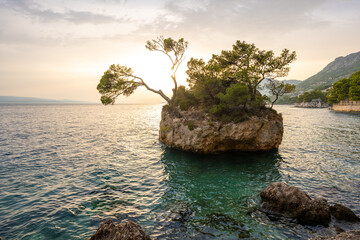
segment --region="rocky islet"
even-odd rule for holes
[[[259,151],[266,151],[278,148],[281,143],[283,135],[283,120],[281,115],[271,111],[259,116],[254,115],[243,121],[239,122],[229,122],[215,121],[207,114],[195,110],[181,111],[180,115],[176,116],[165,106],[162,111],[159,134],[160,141],[170,147],[182,150],[206,154],[211,154],[232,151],[248,151],[252,152]]]

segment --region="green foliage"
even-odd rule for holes
[[[192,106],[196,106],[198,103],[198,101],[194,94],[190,91],[185,88],[185,86],[181,86],[183,85],[179,86],[177,90],[177,94],[175,98],[174,103],[177,106],[179,106],[181,110],[187,110]]]
[[[220,116],[224,114],[225,112],[225,106],[222,104],[218,104],[214,106],[208,111],[213,115],[216,116]]]
[[[349,89],[349,99],[353,101],[360,101],[360,70],[352,75],[350,83],[351,87]]]
[[[114,104],[116,98],[120,95],[128,96],[132,94],[137,88],[137,87],[141,85],[137,82],[135,80],[132,69],[127,67],[113,64],[109,68],[108,70],[104,72],[103,76],[101,77],[100,82],[97,86],[97,89],[101,95],[101,102],[105,105]]]
[[[297,103],[307,102],[311,102],[314,99],[321,99],[321,101],[325,102],[327,101],[326,94],[322,92],[319,90],[314,90],[310,92],[306,92],[298,96],[297,101]]]
[[[271,103],[271,108],[272,108],[274,104],[278,99],[279,97],[284,95],[285,94],[290,93],[295,91],[296,86],[291,84],[286,83],[273,80],[269,80],[271,81],[265,86],[270,90],[270,92],[275,98]]]
[[[233,83],[239,82],[244,84],[248,87],[252,100],[256,97],[258,85],[266,78],[274,79],[277,77],[282,77],[286,76],[289,70],[288,65],[296,59],[296,52],[291,52],[287,49],[284,49],[280,55],[276,57],[272,51],[259,50],[254,44],[249,44],[238,40],[233,46],[233,49],[228,51],[222,51],[220,55],[213,55],[207,64],[201,59],[191,59],[188,63],[188,68],[187,73],[189,77],[187,80],[191,88],[207,79],[221,79],[226,87]]]
[[[257,109],[265,108],[265,106],[270,100],[268,96],[264,95],[257,94],[254,100],[253,100],[249,103],[251,107],[256,108],[254,109],[259,108]]]
[[[226,91],[227,87],[225,84],[225,82],[219,79],[211,79],[211,78],[203,81],[198,84],[195,85],[192,90],[193,90],[194,94],[198,100],[201,105],[205,106],[209,106],[220,103],[219,102],[219,100],[217,96],[218,94]]]
[[[353,86],[360,86],[360,71],[357,72],[356,72],[351,76],[351,80],[350,84]]]
[[[351,76],[351,78],[344,78],[333,84],[333,87],[329,92],[327,96],[329,104],[337,103],[341,101],[342,100],[349,100],[356,101],[360,100],[360,71],[358,71]]]
[[[360,101],[360,85],[358,86],[353,86],[349,88],[349,94],[350,100],[355,101]]]
[[[161,132],[165,132],[171,130],[171,127],[166,125],[167,126],[162,125],[161,127],[160,125],[160,130]]]
[[[181,38],[180,39],[176,41],[171,38],[165,38],[161,36],[154,40],[148,41],[147,42],[145,46],[149,51],[159,51],[165,53],[170,59],[172,63],[173,64],[172,69],[173,70],[178,67],[183,60],[184,54],[186,50],[188,47],[188,42]],[[173,57],[169,54],[173,53],[174,57]]]
[[[244,120],[248,118],[245,109],[248,102],[250,103],[251,95],[247,86],[241,83],[234,83],[227,88],[225,93],[220,92],[216,96],[220,103],[212,107],[209,111],[212,115],[224,121],[228,121],[239,122]],[[255,101],[252,101],[251,104],[259,104]]]
[[[115,98],[113,98],[105,96],[101,96],[101,99],[100,99],[102,103],[102,104],[107,105],[116,103],[115,102]]]
[[[189,130],[192,131],[197,127],[194,123],[193,121],[186,121],[185,123],[188,127]]]
[[[246,104],[250,99],[251,98],[249,90],[247,86],[241,83],[236,83],[231,85],[226,89],[227,90],[225,94],[221,92],[216,95],[216,96],[220,101],[223,104],[229,109],[239,108],[240,106],[244,108]]]
[[[274,79],[277,77],[282,77],[286,76],[289,70],[289,64],[296,59],[296,52],[291,52],[287,49],[283,50],[280,56],[276,57],[272,51],[259,50],[255,45],[240,41],[236,41],[232,50],[227,51],[223,50],[220,55],[214,55],[207,65],[204,65],[202,59],[196,61],[202,64],[203,68],[201,72],[208,76],[210,71],[214,77],[219,78],[230,83],[240,82],[248,86],[252,101],[256,97],[258,85],[266,78]],[[188,71],[189,78],[188,81],[193,82],[200,80],[193,77],[190,73],[194,71]]]
[[[213,55],[211,59],[206,63],[203,59],[197,59],[191,58],[187,64],[188,68],[186,72],[188,76],[189,90],[181,86],[177,89],[177,95],[175,99],[175,105],[184,110],[192,106],[196,107],[211,114],[215,118],[225,121],[242,121],[246,119],[251,115],[261,111],[265,108],[266,103],[269,102],[269,98],[261,95],[257,89],[259,84],[266,78],[273,78],[286,76],[289,70],[288,66],[296,57],[296,53],[285,49],[278,57],[271,51],[260,50],[253,44],[237,41],[233,46],[232,50],[226,51],[222,51],[220,55]],[[275,85],[276,94],[281,95],[294,90],[291,84],[284,85]]]

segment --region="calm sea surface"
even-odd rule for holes
[[[109,107],[98,105],[0,105],[0,235],[4,240],[21,239],[84,239],[91,236],[102,221],[110,218],[116,221],[130,219],[140,224],[155,239],[236,239],[243,237],[254,239],[306,239],[317,234],[324,234],[334,231],[330,228],[301,226],[287,221],[272,221],[255,208],[260,204],[259,192],[273,181],[284,181],[308,192],[311,197],[326,197],[330,203],[337,202],[346,205],[360,216],[360,115],[335,113],[325,109],[299,109],[288,106],[276,106],[277,110],[283,114],[285,134],[279,150],[264,153],[252,154],[236,153],[212,156],[197,155],[169,149],[158,142],[158,134],[161,105],[117,105]]]

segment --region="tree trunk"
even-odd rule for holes
[[[274,101],[273,101],[271,105],[271,110],[273,107],[274,103],[278,100],[278,96],[277,95]]]

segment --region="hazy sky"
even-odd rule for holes
[[[183,36],[189,43],[189,49],[186,55],[187,59],[179,70],[178,78],[180,83],[185,84],[186,61],[191,57],[210,58],[212,53],[218,53],[223,49],[230,49],[235,40],[240,40],[255,44],[259,49],[273,50],[278,54],[284,47],[296,51],[298,55],[297,61],[291,65],[291,70],[287,79],[296,79],[303,80],[319,71],[337,57],[360,51],[360,0],[201,0],[197,1],[181,0],[51,0],[0,0],[0,95],[82,100],[98,102],[100,97],[96,89],[100,77],[110,64],[116,63],[130,67],[154,88],[162,88],[168,93],[172,87],[169,72],[169,63],[167,58],[160,53],[147,51],[144,46],[147,40],[155,38],[160,35],[177,39]],[[122,98],[117,102],[150,103],[163,101],[151,93],[139,89],[133,97]]]

